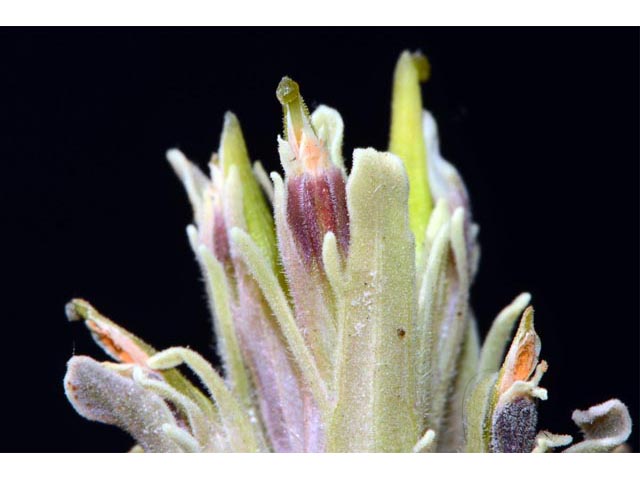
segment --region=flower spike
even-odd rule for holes
[[[166,157],[183,184],[193,209],[193,224],[187,227],[188,240],[204,277],[221,367],[220,374],[203,356],[181,345],[158,351],[102,315],[84,300],[72,300],[66,308],[69,320],[83,320],[96,341],[117,364],[75,355],[69,362],[63,386],[70,403],[84,418],[118,426],[134,437],[132,452],[549,452],[571,444],[572,436],[537,430],[537,403],[549,396],[540,383],[548,364],[539,358],[542,343],[535,330],[529,293],[523,293],[498,314],[482,345],[469,293],[479,262],[478,226],[473,222],[468,192],[459,171],[441,156],[436,119],[422,107],[420,84],[430,76],[430,65],[422,53],[402,52],[394,71],[389,153],[361,147],[353,151],[353,168],[348,172],[342,155],[344,123],[338,111],[322,104],[310,115],[296,82],[284,76],[275,91],[283,109],[284,129],[277,141],[283,173],[267,172],[259,161],[252,164],[237,117],[226,112],[218,150],[211,157],[208,176],[175,148]],[[564,452],[620,452],[631,432],[631,419],[625,405],[614,399],[572,415],[585,438]],[[179,371],[189,368],[196,385]]]
[[[283,106],[284,114],[284,133],[289,146],[281,146],[281,160],[286,172],[287,196],[287,220],[302,254],[307,262],[320,259],[323,238],[328,231],[332,231],[336,236],[343,255],[347,252],[349,241],[349,223],[347,210],[344,173],[339,166],[339,160],[333,161],[325,143],[317,136],[296,82],[285,76],[278,87],[277,96]]]

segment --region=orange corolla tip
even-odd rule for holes
[[[533,307],[528,307],[523,314],[521,321],[510,348],[505,358],[501,371],[501,379],[499,383],[498,394],[502,394],[517,381],[525,381],[529,380],[539,362],[540,345],[540,340],[534,328],[533,317]],[[541,368],[546,372],[547,366],[545,361]]]
[[[123,363],[131,363],[143,366],[146,366],[146,362],[149,357],[144,351],[129,338],[115,328],[105,324],[100,324],[92,320],[87,320],[86,324],[93,335],[96,342],[114,358]]]
[[[94,339],[101,348],[114,359],[123,363],[130,363],[145,366],[151,352],[153,354],[153,349],[144,343],[144,342],[120,327],[99,313],[87,302],[81,299],[74,299],[66,305],[66,313],[69,320],[74,321],[84,320],[87,327],[91,332]]]

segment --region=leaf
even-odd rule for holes
[[[587,453],[610,452],[625,442],[631,434],[632,421],[626,406],[619,399],[612,399],[584,411],[578,410],[573,411],[572,419],[580,428],[584,435],[584,440],[563,451],[567,453]]]
[[[354,165],[347,187],[348,206],[351,225],[351,241],[344,277],[344,318],[339,319],[341,336],[338,341],[338,367],[337,403],[328,437],[329,451],[411,451],[420,433],[414,407],[416,397],[412,356],[416,299],[415,284],[415,249],[408,218],[408,182],[401,160],[388,153],[379,153],[372,149],[354,151]]]
[[[484,453],[489,452],[491,420],[492,406],[495,386],[497,381],[498,376],[497,372],[492,374],[483,374],[475,382],[465,400],[464,405],[465,447],[465,452],[470,453]]]
[[[195,252],[199,259],[207,284],[207,291],[210,301],[211,310],[214,314],[214,324],[218,349],[218,353],[223,360],[225,378],[232,390],[248,409],[252,406],[250,381],[240,347],[233,319],[230,287],[222,265],[204,245],[200,245]],[[191,229],[190,237],[196,234]]]
[[[256,178],[253,173],[247,149],[238,119],[233,113],[227,111],[225,115],[223,131],[221,136],[220,145],[218,153],[225,177],[229,175],[231,166],[236,167],[242,188],[242,202],[247,231],[268,259],[272,269],[276,270],[277,252],[275,233],[272,215]]]
[[[304,340],[295,323],[294,317],[289,306],[284,292],[280,287],[273,271],[269,270],[264,258],[248,235],[240,229],[234,228],[231,233],[233,241],[250,272],[257,282],[277,320],[278,324],[299,367],[303,376],[315,395],[318,403],[326,407],[327,399],[326,388],[318,371],[310,351],[305,344]]]
[[[464,428],[463,421],[464,395],[476,375],[479,353],[479,342],[476,321],[470,310],[464,341],[456,369],[456,373],[452,388],[448,397],[440,437],[437,442],[438,452],[458,452],[464,448]]]
[[[527,293],[522,293],[509,305],[500,312],[494,321],[486,337],[482,347],[478,369],[481,372],[485,372],[489,373],[497,371],[500,367],[501,362],[514,325],[530,301],[531,295]]]
[[[247,233],[238,228],[232,228],[231,233],[232,249],[237,257],[236,273],[239,295],[239,306],[236,312],[236,322],[252,369],[264,420],[276,451],[291,451],[316,450],[319,443],[318,432],[308,428],[307,425],[319,425],[320,418],[309,419],[309,415],[325,418],[329,411],[328,392],[314,359],[297,325],[285,293],[263,254]],[[316,404],[307,408],[306,401]],[[315,413],[310,412],[308,408],[315,409]]]
[[[418,335],[418,351],[415,358],[418,389],[418,409],[425,426],[440,433],[450,395],[455,382],[456,369],[461,353],[467,329],[468,291],[470,282],[464,231],[465,211],[460,207],[449,217],[443,212],[446,202],[439,201],[431,221],[425,235],[426,254],[427,260],[425,265],[421,267],[422,275],[418,300],[418,314],[416,328]],[[436,442],[447,437],[440,434]]]
[[[66,396],[78,413],[87,419],[117,426],[128,432],[142,448],[146,452],[176,452],[181,450],[165,435],[162,428],[164,424],[175,425],[175,420],[166,403],[157,395],[146,390],[130,379],[85,356],[73,356],[68,364],[64,382]]]
[[[169,369],[185,363],[198,377],[205,386],[219,408],[222,424],[225,429],[231,452],[259,452],[258,440],[254,434],[250,419],[243,407],[227,388],[224,381],[208,362],[200,355],[188,349],[179,347],[173,347],[156,354],[148,362],[150,367],[157,369]]]
[[[531,453],[545,453],[553,449],[567,445],[571,443],[573,439],[570,435],[553,434],[553,433],[546,431],[540,431],[535,439],[536,446]]]
[[[190,202],[194,213],[194,217],[197,223],[202,223],[205,212],[203,204],[205,193],[210,183],[209,179],[196,165],[189,161],[181,151],[177,149],[171,149],[167,151],[166,156],[174,171],[182,183],[188,196]]]
[[[342,155],[342,148],[344,125],[342,118],[338,111],[325,105],[320,105],[311,116],[311,123],[320,140],[324,143],[329,153],[330,159],[335,165],[344,170],[344,161]]]

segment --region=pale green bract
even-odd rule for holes
[[[159,352],[99,313],[84,300],[74,300],[66,307],[69,320],[84,320],[97,343],[118,363],[100,363],[84,355],[71,358],[64,382],[67,397],[81,416],[125,429],[135,440],[134,452],[545,452],[563,447],[568,452],[607,452],[623,450],[632,426],[627,408],[616,398],[572,415],[585,439],[570,446],[573,437],[538,430],[536,404],[548,396],[540,383],[548,364],[539,358],[542,344],[535,331],[529,293],[521,294],[497,316],[482,345],[468,296],[479,261],[478,228],[473,222],[466,188],[457,170],[440,155],[435,118],[423,108],[419,82],[427,79],[430,66],[423,55],[405,52],[400,56],[394,77],[390,153],[356,148],[348,176],[342,154],[343,121],[336,110],[322,105],[310,116],[294,80],[284,77],[276,92],[284,110],[284,134],[277,142],[285,177],[273,172],[270,177],[259,162],[251,165],[239,122],[233,114],[226,114],[220,147],[210,164],[211,175],[206,175],[176,149],[166,155],[185,188],[194,211],[194,224],[187,228],[189,241],[205,279],[222,371],[220,375],[203,356],[187,348],[173,347]],[[178,370],[187,367],[201,383],[197,387]]]

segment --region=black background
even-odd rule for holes
[[[280,108],[273,92],[284,74],[298,80],[310,108],[323,102],[340,110],[345,122],[345,158],[358,145],[386,149],[392,69],[401,49],[422,49],[432,61],[432,77],[423,90],[426,104],[439,121],[443,154],[460,169],[470,192],[482,247],[480,272],[473,288],[473,303],[483,334],[498,311],[522,290],[532,292],[537,327],[550,368],[543,381],[550,399],[540,405],[540,427],[576,436],[571,411],[619,396],[629,407],[636,425],[631,443],[638,450],[639,369],[638,254],[638,30],[574,29],[215,29],[5,29],[0,31],[0,93],[2,269],[3,429],[1,451],[124,451],[132,441],[117,428],[91,423],[77,416],[64,397],[62,383],[66,360],[75,353],[105,358],[81,325],[68,324],[62,307],[73,296],[84,296],[103,312],[159,348],[186,344],[214,358],[202,282],[183,230],[192,217],[185,193],[163,157],[166,148],[178,146],[203,166],[217,146],[224,111],[231,108],[240,118],[252,158],[261,160],[271,169],[279,168],[275,140],[281,126]]]

